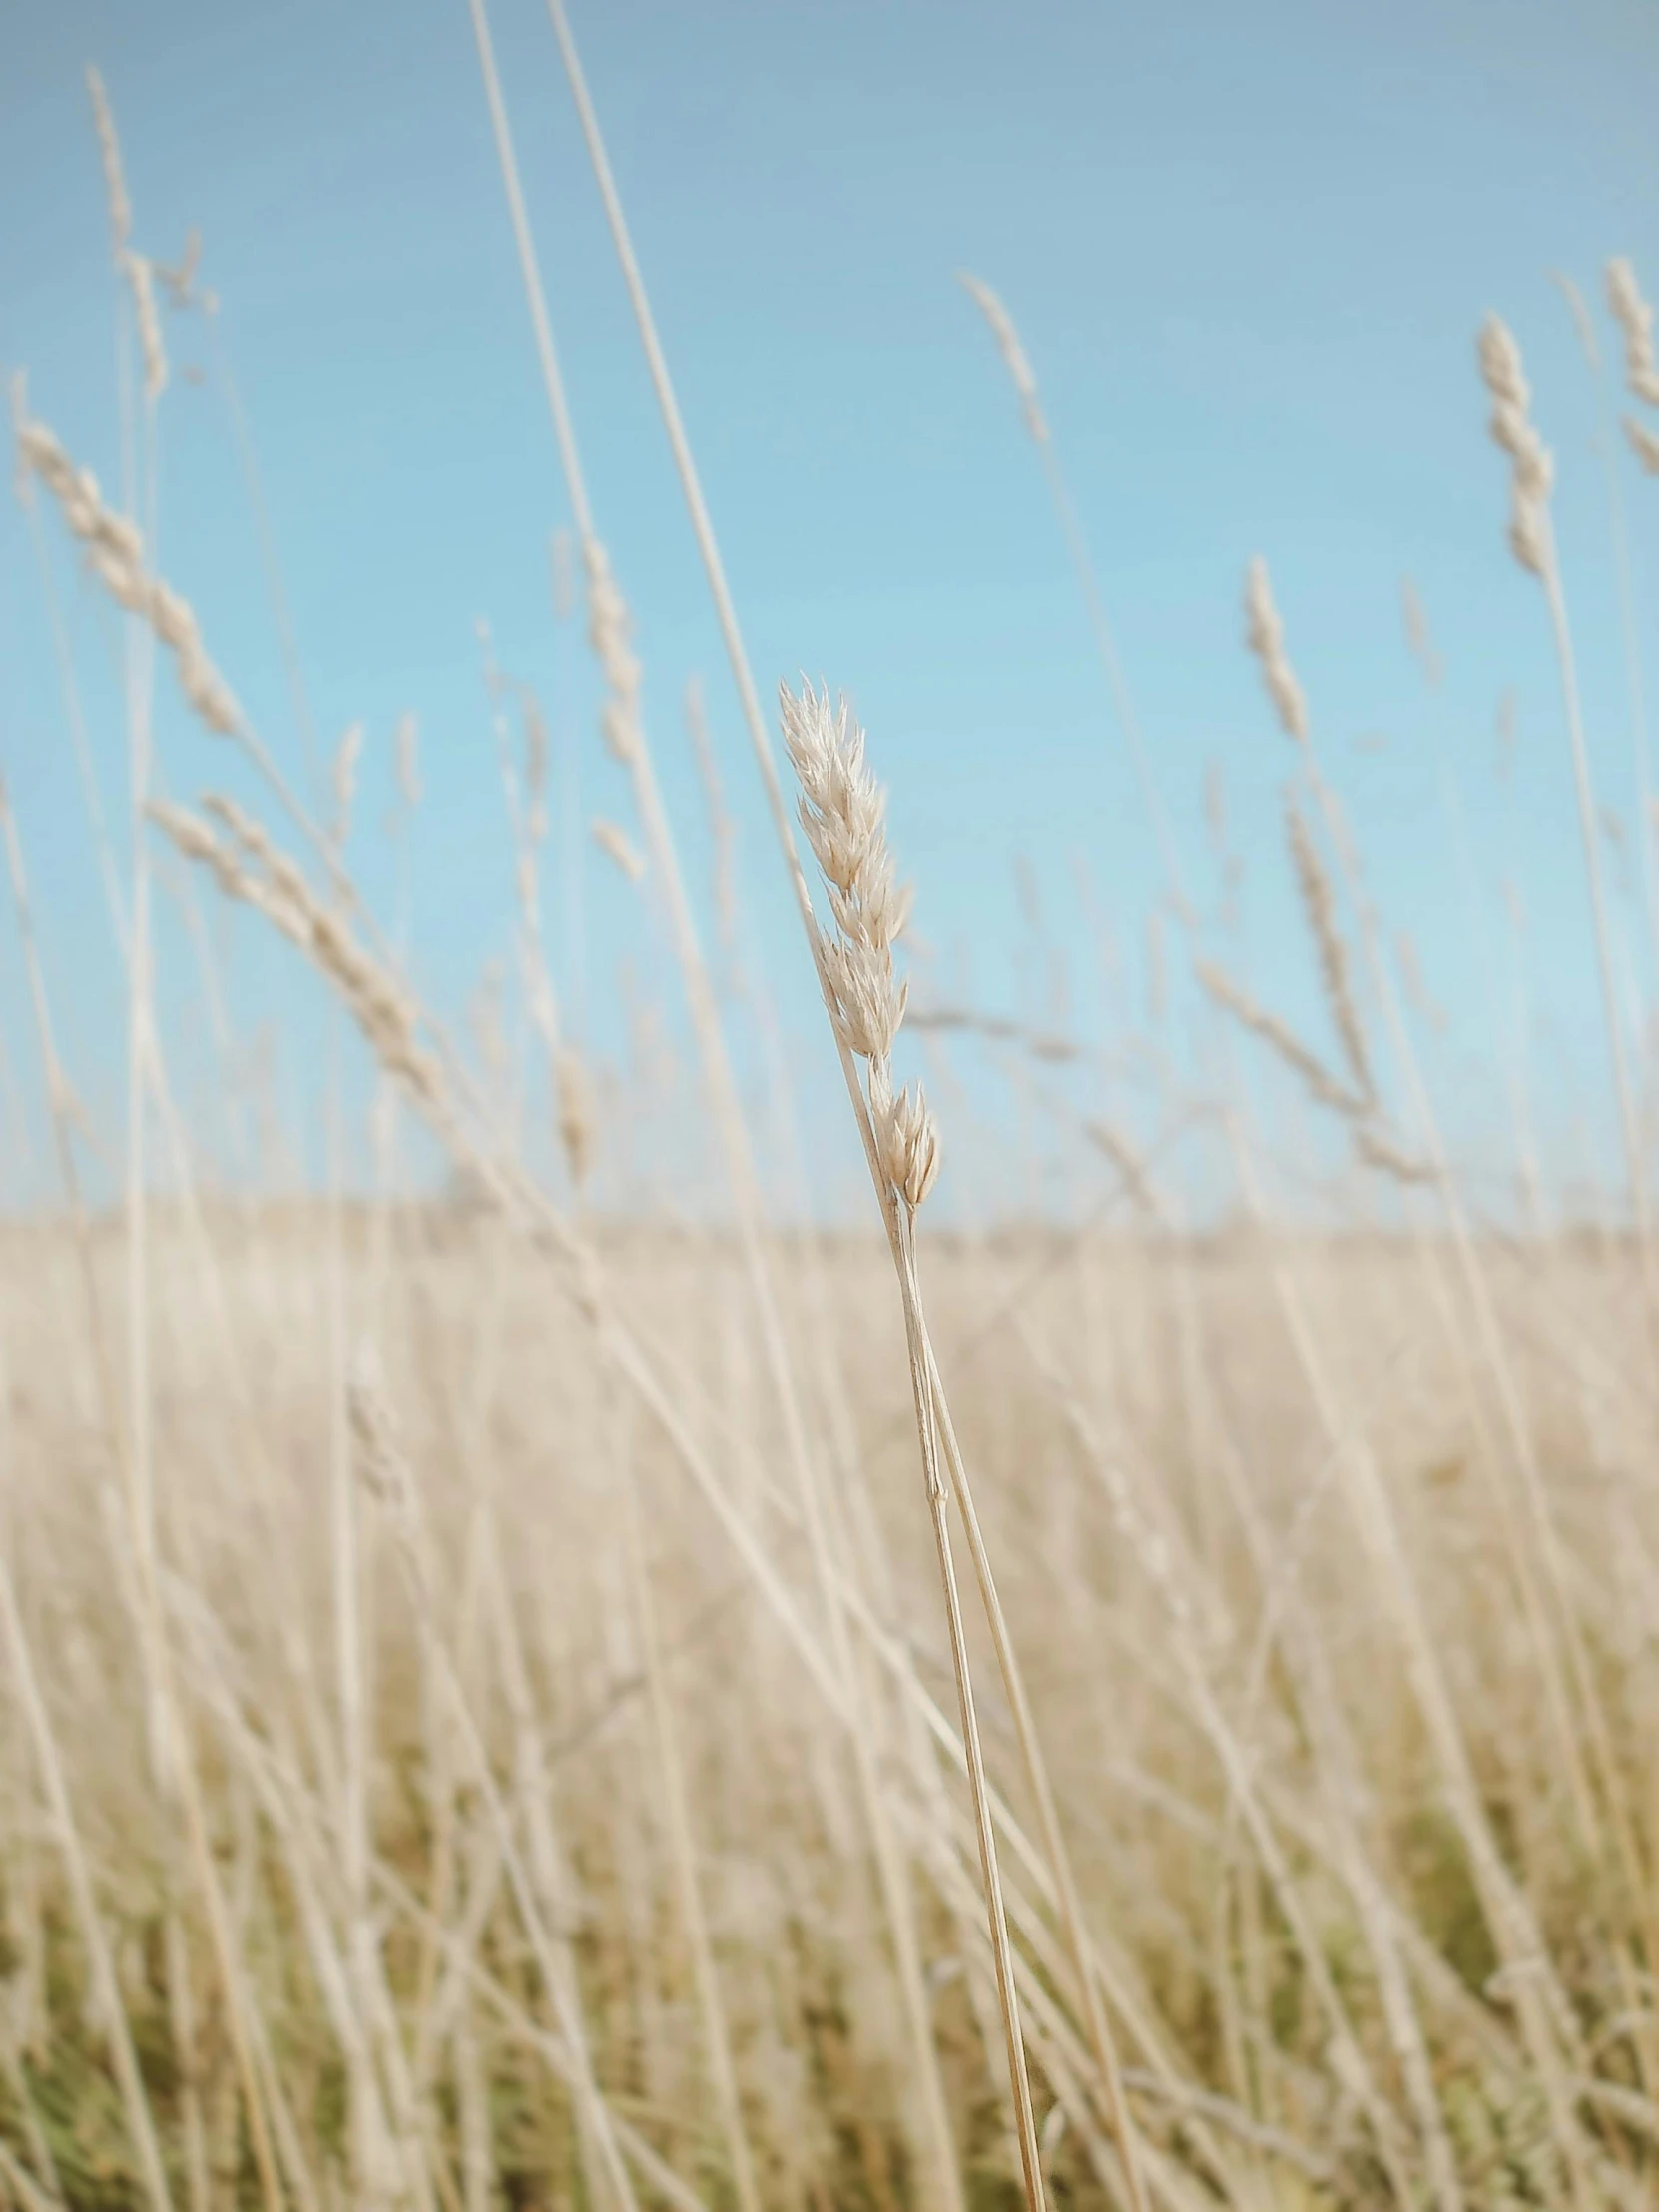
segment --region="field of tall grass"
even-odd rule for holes
[[[1471,1173],[1420,1050],[1438,1014],[1329,776],[1267,563],[1241,563],[1241,636],[1282,734],[1283,867],[1301,905],[1321,1023],[1293,1026],[1235,924],[1221,795],[1205,853],[1181,850],[1021,338],[995,292],[968,278],[1074,561],[1164,881],[1151,935],[1203,1038],[1195,1075],[1156,1032],[1108,1040],[1157,1106],[1133,1133],[1091,1090],[1092,1044],[946,996],[907,950],[912,888],[888,837],[879,746],[833,692],[754,671],[568,21],[550,12],[727,651],[748,750],[716,764],[699,717],[713,885],[663,799],[628,606],[591,507],[483,0],[470,5],[505,200],[575,528],[568,545],[628,814],[592,836],[648,904],[681,1053],[603,1065],[561,1005],[556,937],[570,915],[542,710],[485,662],[513,852],[513,963],[480,1036],[458,1036],[359,887],[358,733],[314,776],[258,733],[158,542],[159,443],[177,333],[218,321],[195,247],[171,265],[142,253],[109,99],[90,78],[122,331],[124,489],[99,485],[52,428],[52,393],[13,385],[15,457],[125,1000],[126,1123],[98,1128],[82,1102],[21,809],[0,801],[23,1071],[52,1150],[53,1198],[0,1224],[0,2201],[28,2212],[410,2212],[1237,2207],[1635,2208],[1659,2201],[1659,1294],[1649,1200],[1652,1040],[1630,1011],[1630,944],[1656,917],[1645,767],[1634,890],[1619,880],[1580,710],[1546,449],[1510,330],[1474,313],[1469,377],[1493,436],[1491,559],[1518,561],[1560,668],[1558,723],[1577,801],[1557,860],[1584,879],[1605,1034],[1579,1085],[1610,1099],[1615,1187],[1580,1211],[1549,1196],[1521,1078]],[[310,988],[329,1156],[314,1178],[280,1177],[282,1094],[234,1063],[227,916]],[[787,869],[799,986],[821,999],[840,1079],[804,1113],[778,1008],[745,966],[739,870]],[[1636,272],[1610,262],[1604,315],[1571,300],[1625,412],[1613,483],[1659,469],[1659,364]],[[983,1126],[967,1056],[1008,1069],[1033,1159],[1058,1127],[1068,1169],[998,1221],[950,1194],[1015,1139]],[[127,780],[100,788],[67,593],[117,609]],[[180,694],[203,739],[188,788],[158,773],[152,726],[163,689]],[[181,1056],[156,964],[184,946],[211,1072]],[[721,779],[758,775],[778,851],[737,850]],[[819,1160],[831,1110],[868,1173],[847,1204]],[[697,1184],[629,1172],[666,1127]],[[396,742],[398,807],[423,804],[413,725]]]

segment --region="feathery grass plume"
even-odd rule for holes
[[[647,862],[620,826],[604,818],[596,818],[591,826],[591,834],[594,842],[631,881],[637,882],[643,879],[647,871]]]
[[[1283,730],[1295,743],[1305,748],[1308,743],[1308,723],[1305,697],[1285,650],[1283,625],[1274,601],[1266,558],[1254,555],[1247,570],[1245,601],[1247,643],[1259,662],[1265,686]]]
[[[33,472],[56,498],[73,535],[86,546],[92,569],[118,604],[141,617],[173,656],[177,677],[188,704],[209,729],[220,735],[235,735],[242,726],[241,709],[204,649],[194,611],[165,583],[144,568],[142,535],[131,521],[106,507],[95,475],[88,469],[77,470],[51,430],[37,420],[21,419],[15,435],[20,468]]]
[[[202,817],[172,803],[152,803],[150,817],[184,856],[209,867],[224,893],[258,911],[333,983],[381,1065],[400,1080],[424,1110],[442,1119],[443,1093],[435,1060],[418,1039],[418,1012],[396,980],[355,939],[338,915],[323,905],[292,860],[275,846],[264,827],[227,797],[212,794],[202,801],[203,810],[227,832],[223,837]]]
[[[1523,567],[1542,578],[1549,561],[1548,501],[1553,480],[1553,462],[1529,416],[1531,396],[1517,342],[1505,323],[1494,313],[1488,315],[1479,334],[1477,353],[1481,375],[1493,403],[1488,427],[1494,441],[1509,457],[1511,465],[1511,517],[1508,537],[1512,552]]]
[[[119,141],[113,115],[100,72],[90,65],[85,75],[93,108],[95,127],[104,174],[114,254],[118,259],[125,250],[132,231],[132,208],[126,185]]]
[[[1369,1110],[1369,1100],[1348,1087],[1310,1050],[1280,1018],[1265,1010],[1233,977],[1207,959],[1196,960],[1193,972],[1211,1000],[1264,1042],[1289,1066],[1316,1100],[1354,1121],[1363,1121]]]
[[[967,272],[958,272],[959,281],[983,314],[1017,394],[1028,431],[1038,444],[1048,443],[1049,432],[1040,404],[1035,376],[1011,318],[999,296],[979,278]]]
[[[1329,1013],[1358,1091],[1369,1100],[1376,1090],[1364,1031],[1352,987],[1347,949],[1337,924],[1335,893],[1293,789],[1287,786],[1284,798],[1286,834],[1303,910],[1316,944],[1322,985]]]
[[[1618,256],[1608,260],[1605,271],[1607,304],[1625,339],[1625,381],[1632,395],[1651,406],[1659,407],[1659,360],[1656,356],[1653,335],[1654,309],[1643,296],[1630,259]]]
[[[1621,419],[1627,440],[1645,472],[1659,476],[1659,436],[1634,417],[1626,416]]]

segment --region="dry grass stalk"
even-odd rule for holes
[[[104,175],[113,251],[118,259],[126,249],[132,228],[132,208],[126,185],[118,134],[102,78],[97,69],[89,66],[86,75]]]
[[[143,538],[134,524],[105,505],[97,480],[90,470],[77,470],[50,429],[36,420],[24,419],[17,430],[19,466],[31,471],[57,500],[71,533],[85,546],[94,572],[118,604],[141,617],[173,657],[178,678],[188,704],[209,729],[220,735],[237,735],[242,729],[241,710],[207,655],[194,611],[169,585],[145,571]]]
[[[332,834],[335,845],[343,849],[349,838],[352,807],[356,789],[358,770],[365,733],[363,723],[357,722],[349,726],[342,736],[333,759],[331,777],[334,812]]]
[[[1352,1120],[1362,1121],[1370,1109],[1368,1099],[1341,1082],[1281,1019],[1263,1008],[1232,976],[1207,959],[1196,961],[1194,971],[1205,993],[1222,1009],[1269,1046],[1298,1077],[1315,1100]]]
[[[819,946],[820,979],[831,1024],[844,1050],[867,1064],[867,1111],[873,1138],[872,1169],[889,1186],[882,1211],[896,1211],[898,1263],[926,1495],[941,1578],[1026,2198],[1032,2212],[1040,2212],[1045,2194],[994,1830],[948,1528],[946,1475],[938,1435],[942,1396],[925,1332],[914,1253],[914,1215],[931,1188],[940,1161],[937,1135],[920,1091],[893,1093],[889,1053],[904,1011],[906,988],[895,979],[891,950],[909,914],[910,893],[899,887],[884,830],[884,797],[866,767],[862,736],[843,700],[832,710],[828,695],[804,686],[799,696],[780,688],[785,743],[802,789],[800,820],[825,881],[836,933]]]
[[[1547,505],[1553,481],[1553,460],[1530,419],[1531,396],[1517,344],[1501,317],[1489,314],[1478,338],[1478,356],[1481,373],[1492,401],[1489,429],[1494,442],[1508,455],[1511,465],[1511,518],[1508,536],[1511,549],[1521,565],[1542,578],[1551,559]]]
[[[1305,696],[1286,653],[1283,625],[1274,600],[1267,563],[1260,554],[1252,559],[1247,570],[1245,600],[1247,644],[1258,660],[1267,692],[1284,732],[1298,745],[1307,747],[1308,723]]]
[[[1493,401],[1490,434],[1511,460],[1511,547],[1522,565],[1538,576],[1544,590],[1560,674],[1582,851],[1591,906],[1599,976],[1632,1213],[1642,1258],[1650,1319],[1659,1329],[1659,1279],[1652,1250],[1645,1164],[1615,969],[1612,924],[1604,888],[1597,830],[1597,805],[1579,699],[1575,660],[1548,505],[1553,473],[1551,459],[1529,417],[1530,395],[1518,347],[1506,326],[1495,314],[1488,316],[1477,341],[1480,370]],[[1635,327],[1645,336],[1647,324],[1638,318]]]
[[[1048,425],[1042,413],[1035,376],[1011,318],[998,294],[970,273],[960,272],[958,279],[982,312],[1020,401],[1027,429],[1040,445],[1049,441]]]
[[[959,279],[984,316],[1019,400],[1023,419],[1038,451],[1053,505],[1079,585],[1122,737],[1128,749],[1145,811],[1159,849],[1171,899],[1181,921],[1190,926],[1194,918],[1177,847],[1152,768],[1151,759],[1125,675],[1095,567],[1038,398],[1035,376],[1011,317],[998,295],[974,276],[960,272]]]
[[[1355,1152],[1365,1163],[1407,1185],[1430,1186],[1437,1181],[1436,1171],[1431,1163],[1410,1156],[1398,1148],[1391,1139],[1371,1123],[1358,1125],[1354,1133]]]
[[[1626,383],[1631,394],[1649,406],[1659,406],[1659,363],[1653,340],[1654,310],[1643,295],[1631,261],[1624,257],[1613,257],[1605,265],[1606,301],[1624,337]]]
[[[132,288],[136,323],[144,374],[144,389],[147,402],[153,407],[165,391],[169,378],[169,368],[155,296],[155,267],[148,258],[130,250],[123,255],[124,267]]]
[[[440,1115],[446,1106],[436,1059],[418,1039],[418,1011],[398,982],[357,940],[338,914],[323,904],[294,863],[276,847],[261,825],[227,797],[211,794],[202,805],[226,833],[221,836],[207,821],[174,804],[158,802],[150,810],[153,820],[183,856],[209,868],[224,894],[257,910],[333,984],[382,1066],[401,1081],[426,1112]]]
[[[620,826],[605,818],[596,818],[590,828],[594,843],[631,882],[640,882],[647,873],[647,861]]]
[[[1443,674],[1443,662],[1434,644],[1421,598],[1412,579],[1408,575],[1401,582],[1401,607],[1408,643],[1421,671],[1425,682],[1431,690],[1439,687]]]
[[[724,799],[706,716],[701,682],[695,677],[688,681],[685,696],[686,722],[706,799],[715,856],[713,892],[717,930],[721,946],[730,959],[737,953],[739,920],[735,850],[737,832]]]
[[[1347,948],[1337,924],[1335,892],[1293,789],[1287,786],[1284,803],[1287,838],[1302,906],[1317,948],[1321,979],[1327,1006],[1351,1075],[1361,1097],[1371,1101],[1377,1091],[1363,1026],[1353,991]]]

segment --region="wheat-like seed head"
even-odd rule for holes
[[[117,603],[144,619],[173,656],[178,679],[188,704],[215,734],[234,735],[241,726],[241,709],[204,649],[194,611],[177,593],[145,570],[143,539],[133,522],[106,507],[96,478],[90,470],[77,470],[50,429],[26,417],[18,420],[16,442],[20,470],[33,472],[58,501],[70,531],[86,546],[90,565]]]
[[[1623,256],[1608,260],[1605,273],[1607,303],[1625,339],[1625,369],[1627,386],[1633,395],[1650,405],[1659,406],[1659,365],[1653,341],[1654,309],[1642,295],[1631,261]]]
[[[908,923],[912,894],[899,883],[885,835],[885,795],[866,765],[863,736],[843,697],[831,707],[829,693],[804,684],[799,695],[779,687],[785,744],[801,787],[800,820],[824,878],[835,929],[818,938],[821,983],[831,1022],[845,1050],[866,1062],[868,1107],[879,1169],[900,1201],[913,1212],[929,1194],[938,1173],[941,1142],[920,1090],[893,1092],[889,1057],[908,1002],[908,985],[895,977],[892,948]]]
[[[581,541],[589,595],[589,640],[598,660],[609,695],[601,719],[602,736],[613,757],[626,765],[637,759],[641,747],[640,718],[641,664],[630,647],[631,623],[628,609],[612,572],[604,546],[591,533]]]
[[[1028,431],[1038,443],[1047,443],[1050,434],[1040,404],[1035,376],[1012,320],[1000,297],[987,285],[969,273],[961,272],[959,279],[984,316],[1018,396]]]
[[[883,1102],[873,1121],[881,1166],[894,1188],[912,1211],[920,1207],[933,1187],[941,1161],[941,1147],[936,1124],[926,1103],[923,1088],[919,1083],[912,1092],[907,1086]],[[872,1106],[878,1087],[871,1081]]]
[[[1632,416],[1627,415],[1622,418],[1622,424],[1627,440],[1646,473],[1659,475],[1659,437],[1645,425]]]
[[[1491,313],[1480,330],[1477,348],[1480,371],[1493,403],[1489,424],[1490,434],[1511,461],[1511,518],[1508,536],[1511,548],[1521,565],[1542,578],[1549,559],[1548,502],[1553,480],[1553,461],[1529,417],[1531,397],[1518,346],[1506,323]]]
[[[174,805],[152,805],[150,817],[185,857],[210,867],[224,893],[264,914],[334,986],[384,1069],[401,1080],[420,1105],[441,1122],[448,1110],[438,1065],[418,1039],[418,1013],[399,983],[355,939],[341,916],[323,905],[291,858],[277,849],[261,824],[225,795],[205,796],[202,811],[225,829],[224,838],[202,818]]]
[[[1265,685],[1283,730],[1294,742],[1305,747],[1309,739],[1305,697],[1285,650],[1283,625],[1275,605],[1266,561],[1260,554],[1251,560],[1247,573],[1245,599],[1247,643],[1260,664]]]
[[[594,842],[631,881],[637,882],[643,879],[647,871],[647,862],[620,826],[601,817],[592,823],[591,831]]]
[[[132,229],[132,209],[126,186],[118,134],[101,75],[95,67],[89,67],[86,74],[104,175],[114,251],[118,257],[124,250]]]

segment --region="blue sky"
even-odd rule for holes
[[[1598,776],[1610,805],[1631,815],[1630,729],[1591,382],[1549,271],[1568,271],[1597,304],[1604,257],[1624,251],[1659,291],[1659,18],[1611,0],[1176,6],[574,0],[573,16],[763,688],[802,667],[851,691],[866,722],[925,937],[989,1010],[1018,1010],[1036,988],[1014,868],[1024,855],[1072,977],[1073,1019],[1099,1036],[1112,1018],[1075,872],[1084,863],[1136,997],[1157,869],[1043,484],[995,355],[953,273],[970,267],[1004,294],[1033,359],[1192,875],[1205,880],[1200,792],[1207,762],[1224,763],[1261,992],[1313,1029],[1318,1002],[1279,847],[1278,788],[1290,764],[1240,640],[1244,562],[1267,554],[1326,762],[1358,826],[1389,924],[1410,926],[1452,1024],[1435,1072],[1471,1130],[1499,1101],[1490,1070],[1499,874],[1514,872],[1527,898],[1540,1081],[1562,1145],[1598,1145],[1605,1076],[1555,678],[1536,588],[1503,553],[1504,466],[1485,437],[1472,338],[1488,306],[1516,328],[1562,477],[1557,510]],[[538,380],[463,0],[261,9],[64,3],[0,25],[0,362],[28,367],[34,408],[110,483],[120,474],[107,226],[81,71],[99,63],[120,123],[141,248],[168,259],[200,222],[226,347],[249,410],[313,713],[325,739],[367,723],[362,875],[389,912],[397,878],[378,831],[395,718],[419,713],[428,799],[412,837],[410,939],[421,974],[450,1007],[510,941],[511,869],[473,628],[486,615],[503,665],[535,683],[582,746],[582,812],[627,817],[620,775],[598,751],[582,649],[549,619],[547,536],[569,513]],[[708,847],[678,704],[688,674],[703,674],[766,961],[805,1037],[811,1008],[732,694],[540,0],[498,0],[491,15],[599,524],[637,618],[651,728],[694,862]],[[0,519],[0,750],[40,884],[43,933],[82,1082],[101,1103],[119,1096],[115,984],[27,535],[11,502]],[[257,546],[219,387],[176,379],[162,405],[162,559],[274,751],[298,757]],[[587,998],[600,1047],[619,1038],[617,958],[650,967],[649,925],[636,894],[590,859]],[[107,679],[110,625],[60,549],[108,792],[119,797],[123,738]],[[1486,922],[1471,923],[1437,810],[1436,745],[1462,785]],[[164,689],[159,744],[170,789],[234,780]],[[1624,468],[1645,644],[1659,575],[1659,488]],[[1401,573],[1416,578],[1447,673],[1431,704],[1402,641]],[[239,936],[249,1002],[286,1007],[293,985]],[[0,931],[6,1042],[25,1040],[15,949]],[[1495,781],[1497,700],[1515,688],[1515,768]],[[175,364],[213,361],[197,329],[172,321]]]

